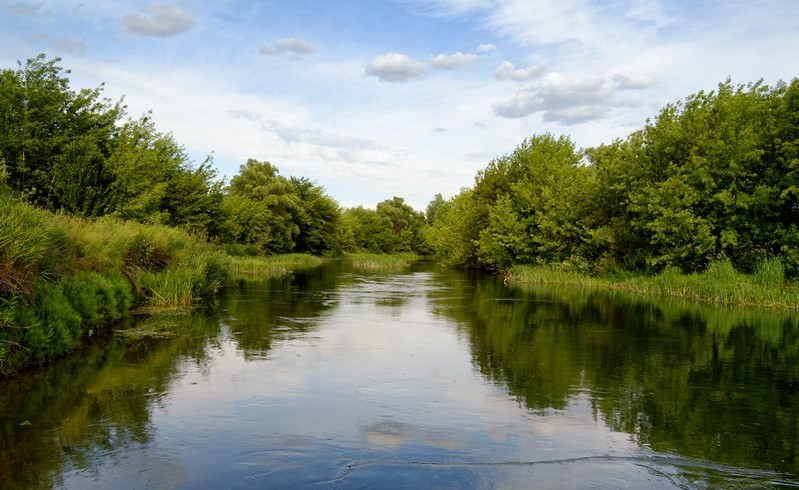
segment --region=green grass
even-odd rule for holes
[[[318,267],[323,263],[323,259],[307,254],[281,254],[283,255],[265,256],[235,256],[231,258],[232,271],[236,278],[246,279],[257,277],[261,278],[266,277],[275,277],[288,274],[295,270],[306,269]]]
[[[507,272],[507,283],[520,283],[563,284],[628,292],[634,294],[674,298],[726,305],[747,305],[799,309],[799,282],[786,280],[783,266],[778,259],[771,259],[759,264],[754,274],[748,275],[736,271],[728,259],[713,262],[702,273],[684,274],[675,268],[668,268],[653,276],[623,272],[591,277],[562,264],[534,266],[515,266]]]
[[[356,270],[388,272],[399,271],[409,268],[413,262],[420,260],[420,256],[412,253],[390,254],[391,255],[381,254],[356,253],[354,254],[348,254],[344,257],[351,261],[353,266]]]
[[[42,264],[45,260],[53,242],[53,232],[46,219],[46,214],[34,208],[0,192],[0,294],[11,296],[20,294],[28,296],[33,294],[35,281],[43,275]]]

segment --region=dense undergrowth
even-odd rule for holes
[[[43,363],[62,355],[77,347],[83,337],[93,335],[134,308],[191,308],[210,298],[244,272],[267,276],[284,274],[299,263],[317,264],[320,259],[299,255],[276,259],[232,257],[200,237],[179,229],[161,225],[148,225],[109,218],[90,220],[43,211],[0,192],[0,375],[12,373],[26,366]]]

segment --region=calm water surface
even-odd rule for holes
[[[195,315],[150,317],[124,327],[162,332],[164,338],[131,339],[117,335],[43,370],[0,382],[0,488],[619,488],[757,488],[799,485],[799,320],[794,314],[685,305],[572,289],[509,287],[496,277],[449,271],[421,263],[402,273],[369,273],[336,263],[271,282],[253,283],[228,293],[211,311]]]

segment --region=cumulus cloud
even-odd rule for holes
[[[122,22],[125,29],[130,32],[137,35],[160,37],[167,37],[188,31],[195,25],[195,21],[191,13],[185,11],[174,7],[161,5],[153,5],[145,8],[142,12],[128,14],[123,17]]]
[[[485,53],[493,51],[496,49],[496,45],[488,43],[486,44],[479,44],[476,50],[477,53]]]
[[[539,82],[518,92],[508,99],[494,104],[493,111],[495,115],[510,118],[522,118],[537,112],[543,112],[543,120],[547,122],[558,122],[565,125],[572,125],[605,118],[612,108],[627,104],[614,98],[614,87],[610,79],[604,76],[586,77],[567,77],[557,73],[550,73]]]
[[[508,61],[503,61],[496,69],[494,73],[495,78],[502,80],[511,80],[519,82],[529,81],[541,75],[547,68],[545,64],[541,63],[522,69],[516,69],[512,63]]]
[[[457,52],[453,54],[440,54],[434,57],[430,60],[430,64],[433,68],[441,70],[454,70],[473,63],[477,56],[474,54]]]
[[[263,46],[259,47],[259,53],[266,55],[277,55],[286,53],[301,54],[310,54],[315,52],[315,48],[307,42],[294,38],[282,38],[277,40],[270,46]]]
[[[379,80],[389,82],[405,82],[425,75],[425,65],[419,62],[413,61],[408,56],[394,52],[377,56],[365,67],[365,76],[376,76]]]
[[[626,90],[636,90],[648,88],[657,84],[656,80],[650,76],[645,74],[618,73],[613,76],[613,80],[619,89]]]

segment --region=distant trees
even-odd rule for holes
[[[342,217],[344,251],[364,251],[377,253],[424,252],[427,246],[423,233],[425,222],[424,214],[415,210],[404,202],[404,198],[396,197],[378,203],[375,210],[358,207],[345,210]]]
[[[250,159],[230,181],[222,206],[222,222],[220,226],[220,237],[223,242],[256,246],[256,250],[265,253],[303,252],[317,254],[334,252],[340,250],[339,225],[340,210],[337,202],[325,194],[324,190],[305,178],[286,178],[280,175],[278,169],[270,163]]]

